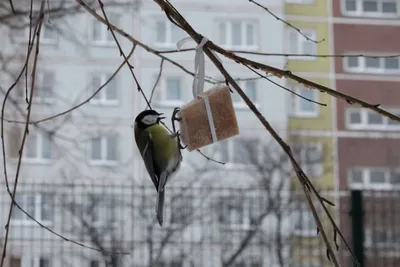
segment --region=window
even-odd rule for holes
[[[185,31],[184,31],[174,24],[172,23],[168,20],[163,18],[164,19],[159,19],[155,21],[155,41],[158,46],[169,47],[176,47],[176,43],[185,37],[186,35]]]
[[[376,112],[367,109],[359,108],[347,108],[346,113],[346,126],[348,129],[365,130],[400,130],[400,122],[395,121],[376,113]],[[390,112],[400,117],[400,109],[395,109],[386,109]]]
[[[36,103],[45,104],[50,104],[52,103],[56,79],[55,81],[55,72],[51,70],[39,70],[36,75],[34,92],[33,93],[33,97],[32,102]],[[30,97],[31,81],[32,83],[30,76],[27,83],[28,87],[28,91],[26,96],[26,86],[25,79],[21,78],[17,85],[17,94],[18,101],[25,103],[25,99]]]
[[[344,59],[345,69],[347,72],[360,73],[383,74],[396,74],[400,73],[400,57],[348,57]]]
[[[294,232],[296,235],[307,236],[315,236],[317,232],[317,226],[311,210],[308,204],[308,202],[299,202],[301,201],[294,203],[293,217],[294,215]],[[322,213],[321,207],[319,206],[315,206],[316,210],[319,215]]]
[[[322,144],[318,143],[302,143],[298,144],[293,144],[292,149],[294,156],[307,176],[315,178],[320,177],[323,173],[323,161],[324,163]]]
[[[257,84],[255,80],[249,80],[247,81],[242,81],[238,82],[238,84],[249,98],[253,103],[257,103]],[[244,105],[244,101],[243,100],[238,94],[239,93],[234,92],[232,95],[232,100],[235,106],[236,105]]]
[[[232,139],[226,140],[218,142],[214,148],[216,152],[218,160],[230,164],[228,163],[235,164],[231,166],[239,167],[238,164],[242,165],[246,165],[257,164],[261,158],[260,141],[256,138],[234,138]]]
[[[27,136],[26,143],[24,149],[24,158],[25,158],[32,161],[47,161],[51,159],[52,143],[52,139],[49,133],[47,132],[42,132],[38,133],[29,133]]]
[[[91,104],[111,105],[115,105],[118,104],[117,89],[117,82],[116,77],[114,77],[108,82],[106,86],[99,91],[90,101]],[[104,73],[102,74],[92,74],[91,77],[91,93],[93,94],[103,85],[107,82],[112,75],[111,73]]]
[[[238,196],[233,195],[229,196],[220,196],[217,205],[216,213],[219,223],[225,225],[231,226],[240,225],[244,225],[245,220],[244,219],[244,204],[241,196],[237,195]]]
[[[173,260],[168,260],[170,261],[164,260],[159,260],[157,264],[156,263],[156,267],[184,267],[183,260],[179,259],[175,259]]]
[[[23,266],[21,264],[21,257],[17,257],[13,256],[10,259],[10,267],[19,267]]]
[[[222,46],[232,49],[236,48],[237,49],[251,49],[253,50],[258,48],[256,37],[257,33],[256,32],[256,25],[254,21],[242,20],[232,20],[230,21],[221,21],[218,23],[219,43]]]
[[[171,205],[171,225],[184,225],[190,222],[188,221],[192,218],[194,209],[193,208],[193,196],[191,195],[183,195],[178,198],[173,199]]]
[[[286,3],[301,4],[310,4],[314,2],[314,0],[286,0]]]
[[[386,251],[389,249],[394,249],[398,250],[400,246],[400,229],[391,229],[388,227],[384,227],[380,228],[374,228],[366,229],[365,234],[365,243],[368,248],[379,249],[385,250]]]
[[[348,174],[348,182],[350,187],[356,189],[383,189],[381,190],[387,189],[391,189],[400,187],[400,170],[397,169],[379,168],[354,167],[349,169]]]
[[[288,47],[287,52],[288,54],[307,55],[312,55],[317,54],[317,45],[314,41],[316,40],[316,31],[311,29],[300,29],[301,33],[302,33],[309,38],[309,40],[302,35],[296,30],[292,28],[286,28],[287,33]],[[297,56],[292,59],[310,60],[314,60],[315,57],[306,56],[302,57]]]
[[[289,105],[289,109],[292,117],[314,118],[319,116],[319,106],[311,101],[318,101],[318,91],[313,89],[300,87],[297,87],[292,90],[304,98],[302,98],[294,94],[290,94],[291,102]]]
[[[90,263],[90,267],[100,267],[100,262],[97,260],[91,260]]]
[[[103,45],[114,45],[115,41],[110,30],[108,30],[108,27],[102,23],[98,21],[93,19],[92,21],[91,28],[89,33],[89,37],[92,43],[92,44]],[[108,12],[107,17],[110,23],[116,26],[118,26],[120,18],[120,15],[119,15],[115,13]]]
[[[399,4],[397,0],[342,0],[342,9],[344,15],[366,17],[392,17],[394,18],[399,16]]]
[[[164,77],[160,82],[161,87],[158,93],[158,100],[159,104],[171,105],[172,106],[180,105],[183,103],[182,100],[183,99],[182,94],[182,82],[181,77],[175,76],[167,76],[169,77]]]
[[[115,134],[111,134],[111,135],[95,137],[91,138],[91,155],[90,153],[92,163],[106,164],[107,163],[115,163],[117,160],[117,135]]]
[[[56,23],[49,23],[49,20],[47,16],[45,16],[41,29],[40,39],[40,43],[43,44],[53,44],[57,42],[58,35],[57,30],[55,27]],[[29,39],[29,22],[27,22],[24,27],[12,29],[11,30],[12,37],[14,37],[21,42],[25,42],[27,43]],[[32,25],[31,36],[31,40],[33,37],[34,32],[36,25],[34,21]]]
[[[51,224],[53,220],[53,195],[50,193],[36,193],[22,192],[18,192],[16,195],[15,201],[30,215],[32,216],[40,222],[46,224]],[[14,208],[12,218],[15,223],[24,224],[35,224],[33,220],[28,217],[21,211],[15,207]]]
[[[109,226],[116,222],[116,213],[117,207],[116,202],[116,196],[109,194],[98,194],[90,193],[88,195],[88,199],[86,203],[86,209],[83,214],[86,214],[88,221],[91,221],[94,226]]]

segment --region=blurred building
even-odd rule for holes
[[[33,52],[28,65],[28,76],[24,75],[11,93],[6,115],[9,123],[5,124],[7,165],[9,184],[14,184],[15,173],[19,170],[19,183],[16,200],[40,225],[14,207],[6,261],[9,267],[92,266],[185,266],[287,266],[291,247],[288,238],[291,232],[289,199],[290,193],[289,183],[282,183],[283,169],[264,169],[265,156],[275,158],[275,150],[263,151],[273,140],[254,115],[236,94],[232,95],[240,129],[240,136],[212,145],[203,151],[212,158],[227,163],[223,166],[208,161],[196,152],[184,153],[185,160],[180,176],[171,181],[167,204],[165,229],[160,229],[154,219],[155,193],[134,142],[132,124],[136,114],[147,106],[136,87],[130,70],[126,65],[113,77],[123,60],[110,32],[87,13],[73,14],[59,18],[46,16],[42,34],[30,118],[31,124],[22,156],[22,165],[17,164],[24,130],[25,114],[30,91],[25,92],[25,85],[33,82],[29,74],[35,65]],[[285,33],[283,24],[255,5],[239,0],[222,0],[218,1],[172,1],[197,31],[227,49],[254,52],[266,52],[283,53]],[[139,40],[160,51],[176,49],[176,42],[185,37],[184,32],[172,25],[153,1],[133,1],[131,5],[116,8],[104,1],[109,21]],[[220,56],[224,66],[283,138],[287,137],[286,92],[248,69]],[[152,104],[153,108],[170,116],[174,107],[183,105],[193,98],[191,94],[192,77],[176,66],[164,61],[160,80],[155,88]],[[2,28],[7,39],[1,41],[10,60],[2,80],[8,86],[15,80],[24,64],[29,34],[27,17],[11,20],[11,24]],[[159,74],[160,59],[142,49],[137,49],[131,61],[144,93],[149,97]],[[164,54],[184,67],[193,72],[194,51]],[[247,54],[246,57],[280,68],[284,67],[285,60],[281,57],[265,57]],[[206,60],[206,74],[211,80],[223,82],[223,78],[212,63]],[[0,221],[5,222],[8,214],[9,198],[5,192],[1,198]],[[276,0],[268,3],[268,8],[279,17],[283,17],[283,1]],[[107,82],[105,88],[91,98],[88,103],[65,115],[57,115],[85,101]],[[122,50],[128,55],[133,44],[117,34]],[[109,256],[119,251],[132,253],[126,256]],[[283,80],[271,76],[274,82],[283,85]],[[52,229],[61,236],[49,232],[44,227]],[[251,164],[262,168],[249,170]],[[195,47],[195,43],[188,43],[184,47]],[[241,255],[232,261],[235,251]],[[206,83],[206,90],[214,85]],[[277,197],[280,203],[272,205]]]
[[[338,156],[339,163],[338,178],[340,189],[358,189],[371,191],[387,191],[380,193],[370,193],[365,195],[365,232],[366,266],[399,266],[399,255],[398,251],[400,242],[398,223],[396,217],[397,210],[395,206],[399,188],[400,178],[398,167],[400,154],[399,149],[400,141],[399,137],[400,123],[391,120],[369,110],[353,105],[345,101],[337,101],[335,105],[337,120]],[[399,81],[400,65],[398,56],[400,39],[397,33],[399,29],[400,5],[399,1],[344,1],[334,0],[332,5],[333,17],[334,54],[341,55],[363,55],[350,57],[335,57],[335,76],[336,90],[353,96],[373,104],[379,104],[381,108],[390,111],[398,116],[400,114]],[[349,227],[349,221],[344,216],[341,220],[342,228]],[[342,197],[341,205],[346,205],[348,198]],[[344,266],[350,266],[351,262],[346,258]],[[351,240],[350,230],[346,236]]]
[[[318,188],[333,190],[336,186],[335,177],[336,173],[335,158],[335,151],[336,145],[335,136],[336,122],[334,105],[334,100],[331,96],[309,88],[297,82],[287,79],[286,86],[302,97],[292,94],[288,95],[290,103],[289,108],[289,119],[288,128],[292,145],[296,158],[311,181]],[[313,55],[333,54],[332,26],[329,19],[331,15],[331,1],[327,0],[287,0],[285,4],[285,19],[290,25],[285,25],[287,64],[287,69],[301,77],[330,88],[334,87],[334,62],[328,57],[314,57]],[[310,209],[304,199],[299,201],[298,208],[304,217],[309,219],[308,230],[298,231],[299,245],[294,248],[293,257],[297,259],[302,259],[307,262],[307,266],[320,266],[323,256],[319,255],[321,251],[318,243],[314,243],[321,237],[316,235],[317,229]],[[295,187],[299,186],[299,178],[295,177]],[[333,193],[327,197],[335,203]],[[324,218],[322,210],[317,210]],[[303,261],[299,261],[299,266],[303,266]],[[336,212],[332,211],[333,217]],[[310,250],[315,251],[310,254]]]

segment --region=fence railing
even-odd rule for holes
[[[155,218],[155,207],[156,193],[153,187],[124,184],[103,185],[87,184],[19,184],[16,201],[21,208],[41,224],[40,225],[15,207],[12,217],[7,259],[8,265],[13,267],[76,266],[166,266],[170,267],[203,266],[292,266],[330,266],[322,240],[317,234],[315,223],[308,206],[298,197],[298,192],[287,190],[282,194],[271,195],[261,189],[213,188],[209,187],[184,188],[168,187],[166,194],[165,224],[160,228]],[[400,254],[400,228],[397,202],[400,192],[384,192],[370,191],[357,194],[364,204],[357,207],[357,200],[348,192],[325,191],[321,193],[329,199],[339,198],[338,208],[332,214],[339,225],[348,242],[352,245],[363,266],[399,266]],[[0,220],[6,223],[11,197],[3,193],[0,197]],[[339,255],[342,266],[354,266],[342,243]]]

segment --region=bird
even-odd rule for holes
[[[167,127],[160,123],[165,118],[163,113],[158,113],[156,110],[150,109],[141,112],[137,115],[134,121],[134,127],[135,140],[143,160],[148,173],[155,187],[158,194],[158,197],[156,205],[156,216],[159,224],[162,228],[164,217],[165,187],[171,176],[175,174],[180,168],[182,160],[181,148],[179,138],[179,132],[171,132]],[[177,119],[172,118],[172,121]]]

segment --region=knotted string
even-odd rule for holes
[[[196,46],[195,50],[194,71],[194,77],[192,87],[193,98],[197,98],[201,96],[199,95],[204,91],[205,75],[205,58],[203,48],[208,41],[208,39],[204,36],[200,43]],[[216,132],[210,104],[209,101],[208,96],[203,96],[206,111],[208,119],[212,137],[213,144],[218,141]],[[192,39],[191,37],[186,37],[178,42],[177,45],[178,51],[180,50],[183,44]],[[221,62],[218,56],[212,51],[211,51],[217,59]]]

